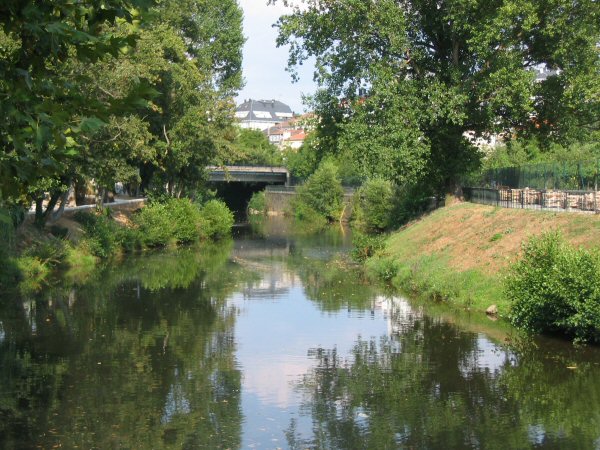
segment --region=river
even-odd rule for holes
[[[452,313],[442,306],[420,303],[368,282],[359,269],[347,261],[351,233],[337,228],[311,235],[296,230],[284,221],[271,220],[259,228],[237,230],[235,240],[222,244],[146,254],[108,265],[91,277],[69,272],[38,297],[0,297],[0,449],[64,448],[69,449],[498,449],[600,449],[600,350],[548,339],[523,339],[505,325],[492,324],[480,314]]]

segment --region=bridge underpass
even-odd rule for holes
[[[281,167],[257,166],[212,166],[207,168],[209,175],[209,183],[213,189],[217,191],[217,197],[223,200],[235,214],[236,222],[245,221],[248,202],[254,193],[264,190],[267,185],[289,185],[290,175],[288,169]]]

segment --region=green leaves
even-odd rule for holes
[[[319,140],[330,147],[322,153],[348,151],[364,173],[398,180],[427,179],[438,190],[448,189],[478,161],[478,150],[462,137],[466,134],[504,133],[509,134],[536,133],[555,140],[568,140],[597,130],[600,119],[598,73],[599,63],[597,44],[600,40],[600,4],[592,0],[574,3],[567,0],[496,0],[488,2],[453,0],[442,2],[377,0],[308,0],[303,7],[280,19],[278,45],[290,45],[289,64],[291,69],[311,57],[316,58],[315,77],[337,103],[338,112],[322,107],[324,125],[318,127]],[[560,73],[536,84],[533,71],[537,66],[558,69]]]
[[[524,246],[522,259],[513,266],[506,283],[507,294],[512,302],[510,319],[514,325],[532,332],[557,332],[564,333],[580,341],[600,343],[600,255],[596,252],[573,248],[565,243],[559,233],[555,232],[533,238]]]

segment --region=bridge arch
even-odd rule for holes
[[[235,214],[236,222],[245,221],[248,202],[254,193],[264,190],[269,185],[278,185],[289,186],[290,180],[290,173],[286,168],[282,167],[260,166],[243,166],[239,165],[235,166],[211,166],[207,167],[209,178],[209,183],[217,192],[217,196],[224,201]]]

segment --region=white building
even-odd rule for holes
[[[242,128],[246,128],[255,129],[263,131],[283,122],[292,119],[294,115],[290,107],[279,101],[275,100],[258,100],[248,99],[236,109],[235,115]]]

